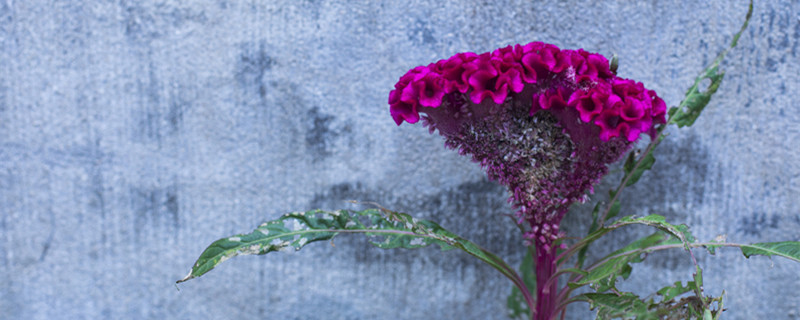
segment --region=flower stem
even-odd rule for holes
[[[558,287],[558,280],[553,278],[556,274],[557,269],[556,258],[557,250],[553,247],[536,241],[536,266],[537,296],[534,314],[532,319],[537,320],[552,320],[556,314]]]

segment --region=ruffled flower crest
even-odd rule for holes
[[[427,66],[416,67],[401,77],[389,95],[390,112],[398,126],[403,122],[415,123],[421,119],[431,131],[437,130],[445,139],[445,144],[465,155],[469,155],[485,169],[490,179],[507,186],[511,195],[509,200],[515,206],[520,223],[527,222],[529,226],[525,236],[547,248],[559,236],[558,225],[571,203],[585,201],[585,193],[607,173],[607,164],[618,160],[643,133],[654,136],[657,124],[665,124],[666,104],[654,91],[646,89],[641,83],[618,77],[609,68],[609,61],[601,55],[581,50],[562,50],[551,44],[534,42],[524,45],[507,46],[488,53],[460,53]]]

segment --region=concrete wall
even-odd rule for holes
[[[503,189],[488,181],[478,166],[442,147],[442,140],[417,125],[395,126],[388,113],[387,96],[397,78],[408,69],[463,51],[485,52],[509,44],[539,41],[620,56],[620,73],[654,88],[671,106],[678,103],[693,77],[728,43],[745,16],[745,1],[413,1],[90,1],[1,0],[0,5],[0,319],[502,319],[509,283],[491,269],[461,253],[430,248],[411,251],[381,251],[358,237],[338,237],[334,247],[321,243],[296,253],[234,259],[203,277],[174,288],[202,250],[216,238],[250,230],[263,221],[294,210],[352,208],[344,199],[370,200],[432,220],[485,246],[516,264],[524,248],[514,226],[502,214],[510,212]],[[674,130],[656,153],[657,166],[624,196],[623,214],[662,213],[674,222],[691,224],[700,240],[723,234],[737,242],[800,240],[800,107],[793,97],[799,90],[800,4],[796,1],[758,1],[751,25],[723,65],[728,74],[708,110],[691,129]],[[705,269],[707,293],[717,295],[726,289],[726,319],[800,319],[800,264],[780,259],[744,258],[734,250],[724,250],[715,257],[696,252]],[[677,252],[655,254],[636,269],[624,288],[645,294],[678,280],[689,280],[693,267],[686,254]],[[586,230],[590,206],[575,207],[564,226],[571,232]],[[605,252],[649,231],[635,228],[614,235],[599,249]],[[592,313],[577,304],[570,319],[584,319]],[[617,184],[613,174],[602,185]]]

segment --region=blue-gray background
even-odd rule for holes
[[[200,252],[216,238],[250,230],[259,223],[287,211],[352,207],[343,200],[376,201],[388,207],[429,218],[518,264],[523,248],[516,228],[502,214],[511,212],[503,189],[488,181],[478,166],[442,147],[442,140],[417,125],[394,125],[385,100],[394,83],[407,69],[464,51],[482,52],[510,44],[543,41],[620,57],[620,75],[642,81],[675,106],[693,78],[729,42],[745,16],[746,1],[412,1],[37,1],[0,0],[0,319],[502,319],[509,284],[492,269],[459,252],[441,252],[434,248],[410,251],[381,251],[358,237],[338,237],[334,247],[321,243],[296,253],[234,259],[201,278],[174,288],[174,281],[184,276]],[[722,66],[728,72],[716,98],[694,127],[673,131],[656,153],[657,165],[624,197],[623,214],[661,213],[676,223],[689,223],[700,240],[723,235],[736,242],[800,240],[800,106],[797,102],[800,34],[800,4],[796,1],[758,1],[751,25]],[[726,319],[800,319],[800,264],[760,257],[747,260],[731,248],[713,256],[696,251],[706,275],[706,293],[717,295],[726,290]],[[655,254],[636,268],[624,289],[646,294],[675,281],[691,279],[691,258],[681,252]],[[575,207],[564,226],[575,234],[585,231],[591,204]],[[605,252],[649,231],[635,228],[614,235],[598,249]],[[570,320],[591,316],[585,305],[575,305]],[[618,175],[611,175],[600,190],[618,182]]]

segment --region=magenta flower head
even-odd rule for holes
[[[586,195],[607,171],[607,164],[617,161],[643,133],[653,136],[656,132],[655,125],[665,123],[666,105],[652,90],[647,90],[641,83],[617,77],[610,69],[608,60],[603,56],[581,50],[562,50],[551,44],[534,42],[526,45],[509,46],[484,54],[461,53],[429,65],[417,67],[402,76],[389,96],[390,112],[396,123],[423,121],[423,125],[443,136],[447,147],[458,150],[461,155],[469,155],[486,170],[490,179],[506,186],[510,193],[509,201],[514,205],[519,223],[527,223],[525,237],[548,250],[559,235],[560,221],[572,203],[586,200]]]

